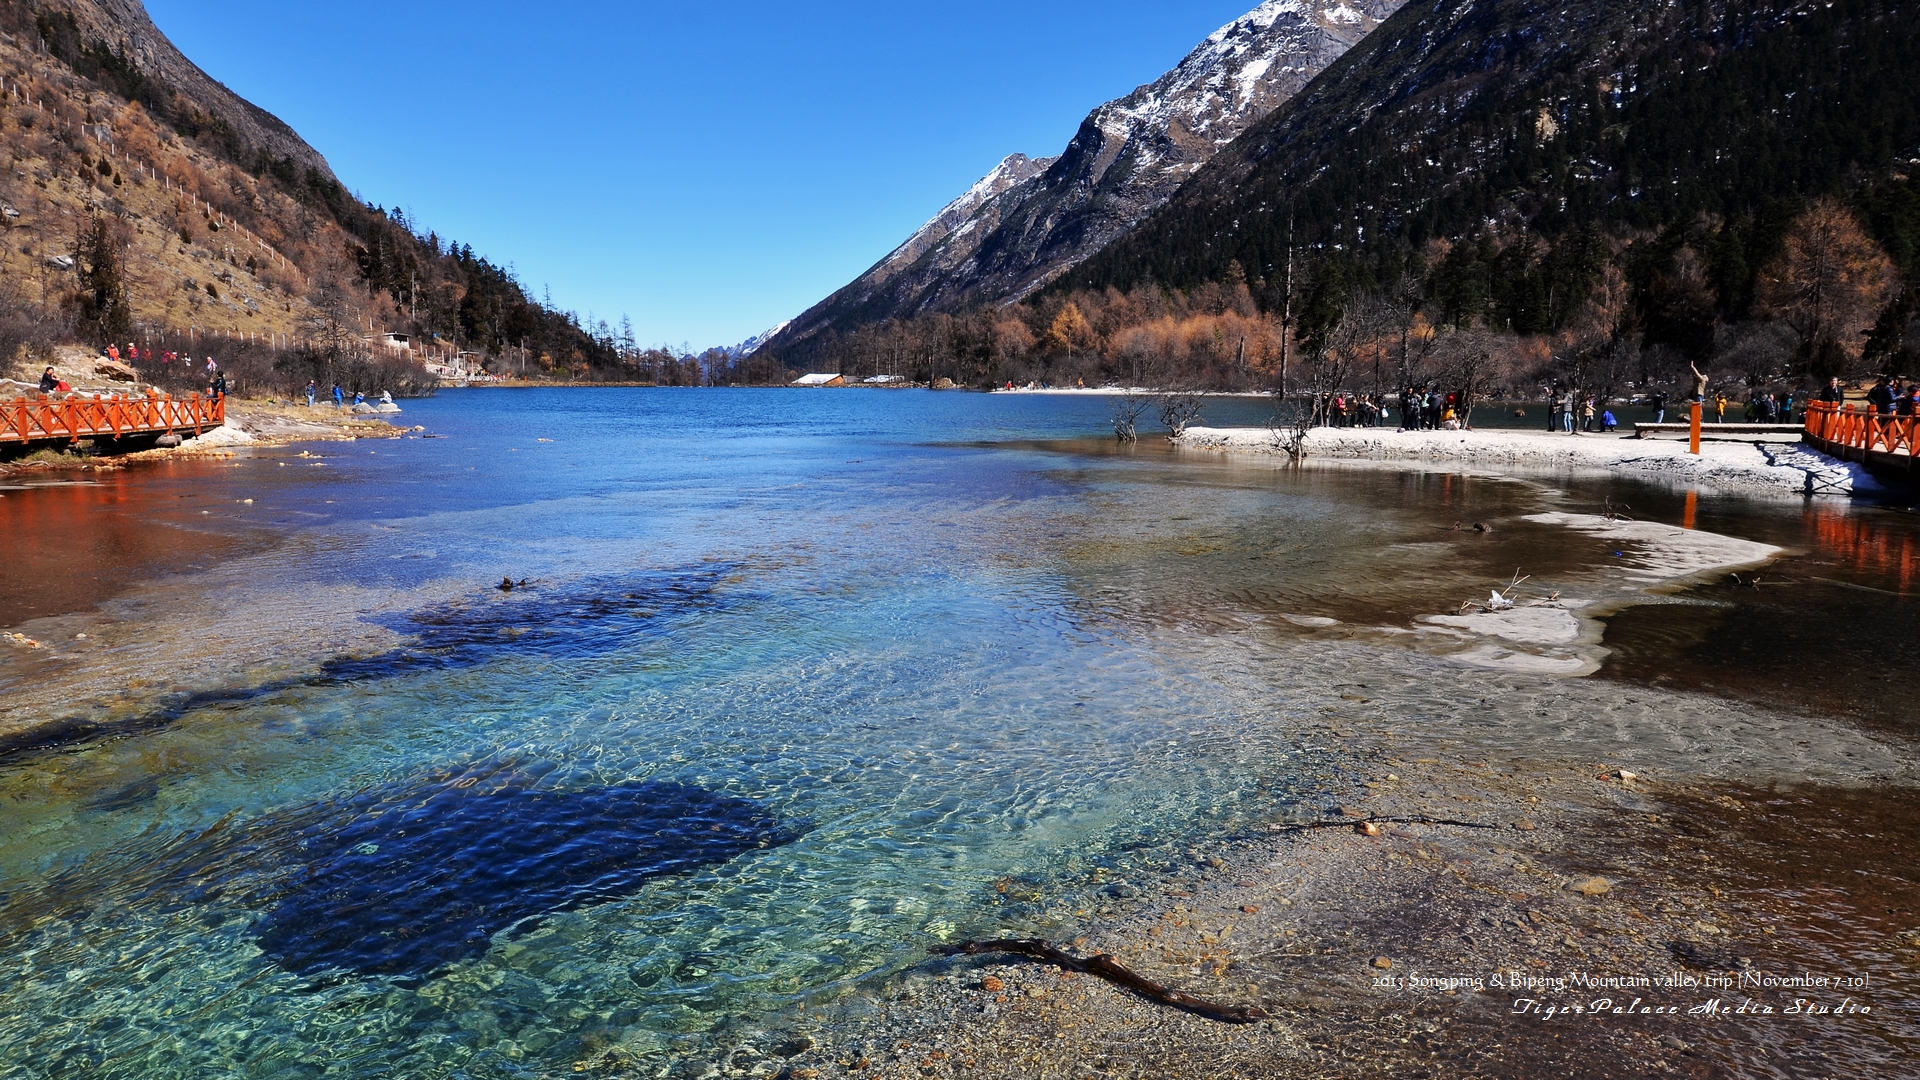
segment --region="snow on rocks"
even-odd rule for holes
[[[247,445],[255,441],[252,435],[238,427],[230,425],[224,425],[206,431],[198,437],[185,440],[182,445],[185,449],[195,450]]]
[[[1721,441],[1704,442],[1700,456],[1689,454],[1686,442],[1637,439],[1611,435],[1577,435],[1507,431],[1395,431],[1383,428],[1318,428],[1307,433],[1305,444],[1308,458],[1409,463],[1455,463],[1498,470],[1535,471],[1593,470],[1720,490],[1846,496],[1879,488],[1877,482],[1859,465],[1834,459],[1800,445]],[[1190,448],[1279,454],[1273,434],[1265,429],[1223,429],[1190,427],[1179,443]]]

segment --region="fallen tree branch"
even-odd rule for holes
[[[1325,828],[1338,828],[1351,829],[1363,824],[1423,824],[1482,829],[1499,829],[1500,825],[1449,819],[1439,819],[1423,816],[1407,817],[1373,817],[1338,819],[1294,824],[1272,827],[1270,831],[1285,832]]]
[[[1001,939],[986,941],[967,941],[957,945],[932,947],[929,951],[939,955],[979,955],[993,953],[1009,953],[1029,957],[1072,971],[1093,975],[1163,1005],[1223,1023],[1246,1024],[1266,1019],[1268,1014],[1256,1007],[1219,1005],[1164,987],[1129,970],[1104,953],[1083,960],[1047,942],[1033,939]]]

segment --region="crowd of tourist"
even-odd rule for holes
[[[1909,416],[1920,414],[1920,380],[1904,380],[1899,377],[1880,376],[1865,397],[1876,413],[1882,416],[1896,415]]]

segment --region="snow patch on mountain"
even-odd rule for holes
[[[792,324],[792,320],[787,320],[768,330],[748,338],[743,342],[725,351],[736,360],[751,356],[773,338]]]

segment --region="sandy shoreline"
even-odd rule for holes
[[[1162,391],[1138,387],[1129,388],[1114,386],[1088,387],[1015,387],[994,387],[988,393],[1008,395],[1055,396],[1158,396]],[[1261,391],[1245,392],[1212,391],[1192,392],[1193,397],[1210,398],[1228,398],[1271,399],[1274,395],[1270,392]]]
[[[1797,443],[1704,442],[1700,456],[1691,455],[1684,441],[1659,439],[1645,440],[1624,436],[1501,431],[1396,431],[1386,428],[1319,428],[1306,433],[1306,455],[1309,460],[1366,461],[1418,467],[1429,464],[1460,465],[1473,469],[1536,472],[1601,472],[1641,479],[1679,483],[1717,491],[1848,497],[1882,487],[1862,466],[1829,457]],[[1177,444],[1192,449],[1284,456],[1272,432],[1262,429],[1189,428]]]

